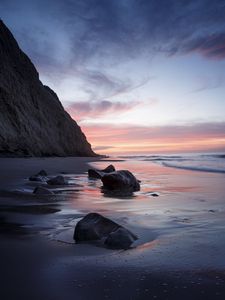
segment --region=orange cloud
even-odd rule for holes
[[[132,154],[157,153],[185,152],[208,151],[221,151],[225,150],[225,123],[212,123],[210,124],[201,124],[177,126],[160,126],[154,127],[132,126],[116,126],[107,124],[101,125],[84,125],[82,128],[93,147],[98,153],[107,154],[123,154],[128,153]]]

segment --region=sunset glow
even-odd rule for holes
[[[106,299],[117,300],[225,300],[225,294],[225,56],[225,0],[0,0],[0,216],[1,300],[101,300]]]
[[[89,127],[83,127],[84,132],[88,137],[95,151],[101,154],[107,153],[112,155],[123,154],[132,154],[165,153],[194,152],[211,152],[224,151],[225,147],[225,137],[222,138],[223,132],[212,133],[200,131],[196,133],[196,126],[187,131],[187,128],[174,128],[174,134],[168,137],[168,132],[163,128],[119,128],[111,126]],[[108,147],[105,141],[109,142]],[[224,131],[224,126],[220,129]],[[181,132],[175,132],[179,130]]]
[[[26,1],[26,11],[22,10],[20,4],[14,3],[15,7],[11,10],[10,1],[0,3],[2,16],[12,30],[20,44],[35,64],[40,74],[40,79],[57,93],[65,108],[79,124],[96,151],[105,154],[194,151],[224,151],[225,125],[225,49],[225,27],[223,11],[225,3],[198,0],[184,2],[174,1],[170,2],[152,1],[128,1],[124,0],[98,5],[98,1],[86,2],[49,1],[48,5],[53,14],[47,14],[38,1]],[[28,27],[24,15],[32,15]]]

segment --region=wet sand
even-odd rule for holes
[[[92,166],[101,168],[107,166],[108,162],[81,158],[66,158],[24,159],[0,158],[2,171],[0,181],[0,222],[1,294],[4,299],[117,299],[223,299],[225,295],[225,241],[224,237],[225,221],[224,194],[225,196],[224,175],[167,168],[150,163],[134,161],[113,161],[117,169],[130,169],[141,181],[141,191],[136,193],[133,197],[123,198],[108,197],[101,193],[101,182],[97,180],[89,180],[86,173],[89,161]],[[132,249],[125,251],[111,250],[88,244],[74,244],[72,238],[74,228],[77,221],[87,213],[94,211],[102,213],[130,229],[139,236]],[[54,196],[33,196],[32,191],[37,184],[29,182],[26,178],[44,168],[51,175],[63,173],[69,181],[69,186],[54,188]],[[159,197],[153,197],[151,193],[157,193]]]

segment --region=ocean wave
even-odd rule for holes
[[[220,159],[225,159],[225,154],[205,154],[201,156],[203,157],[207,157],[216,158],[220,158],[218,159],[222,158]]]
[[[186,161],[190,159],[179,157],[150,157],[152,158],[146,158],[142,160],[144,161]]]
[[[171,156],[159,155],[131,155],[127,156],[119,156],[119,158],[132,159],[140,159],[144,161],[158,161],[179,160],[185,160],[187,159],[182,156],[172,155]]]
[[[202,153],[196,154],[192,154],[168,155],[140,155],[126,156],[122,156],[123,158],[139,160],[140,161],[147,161],[158,164],[163,166],[176,168],[194,171],[208,172],[215,173],[225,173],[225,153]]]
[[[162,166],[163,165],[167,167],[171,167],[175,168],[188,170],[195,171],[205,172],[220,173],[225,173],[225,169],[212,167],[204,166],[185,165],[176,164],[168,162],[162,162]]]

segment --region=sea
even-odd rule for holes
[[[145,155],[139,156],[141,155],[133,156],[119,156],[119,158],[124,159],[129,159],[141,161],[152,162],[158,164],[162,166],[176,168],[189,170],[196,171],[208,172],[219,173],[225,173],[225,153],[198,154],[181,154],[177,155],[173,154],[169,155]]]

